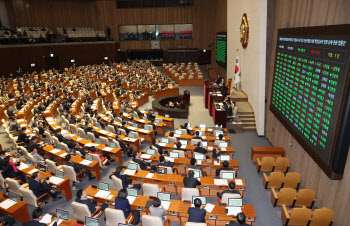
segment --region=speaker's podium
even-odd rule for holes
[[[209,106],[208,102],[209,98],[209,92],[221,91],[220,90],[220,88],[216,83],[212,82],[207,82],[205,83],[204,84],[204,92],[203,96],[205,108],[208,108]]]
[[[222,103],[220,104],[215,104],[215,102],[212,102],[212,110],[213,108],[212,114],[214,122],[217,126],[217,124],[221,124],[223,128],[226,128],[226,112],[225,110],[220,107],[222,107]]]

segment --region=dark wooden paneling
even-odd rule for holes
[[[54,55],[58,57],[60,69],[62,69],[71,65],[70,59],[75,59],[76,65],[101,64],[99,63],[106,62],[103,57],[108,57],[112,62],[116,61],[116,43],[108,43],[94,44],[60,44],[48,46],[31,46],[17,47],[9,46],[6,48],[0,48],[0,61],[2,64],[0,74],[5,76],[9,73],[14,73],[18,67],[22,67],[24,71],[30,71],[46,69],[46,59],[49,55],[50,51],[54,51]],[[31,62],[36,64],[34,68],[30,67]]]

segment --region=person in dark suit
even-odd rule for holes
[[[115,199],[115,209],[123,210],[125,218],[126,218],[131,214],[129,213],[133,213],[134,217],[134,219],[132,223],[134,225],[138,224],[140,220],[140,214],[138,211],[132,210],[129,202],[127,198],[127,193],[126,189],[121,189],[118,193],[117,197]]]
[[[132,185],[132,187],[139,189],[141,189],[141,184],[132,184],[132,180],[131,179],[127,179],[127,175],[122,174],[123,168],[122,166],[119,166],[117,167],[115,172],[108,177],[111,179],[113,179],[110,177],[114,176],[118,178],[122,181],[122,185],[124,189],[125,189],[131,185]]]
[[[226,193],[233,194],[240,194],[239,191],[235,190],[235,182],[231,181],[229,184],[229,190],[226,190],[220,193],[221,192],[217,192],[217,197],[222,198],[222,195]]]
[[[23,224],[23,226],[46,226],[46,224],[44,223],[40,223],[44,215],[44,213],[43,209],[39,208],[38,208],[34,210],[32,214],[32,220]],[[57,222],[59,221],[59,217],[57,217],[54,221],[53,225],[51,226],[57,226]]]
[[[188,129],[188,125],[186,122],[184,125],[180,125],[181,130],[182,129],[186,129],[187,130],[187,134],[190,134],[190,130]]]
[[[161,166],[168,167],[172,167],[170,168],[174,167],[174,164],[172,162],[168,161],[166,161],[164,156],[160,156],[159,158],[159,162],[161,162],[157,164],[157,167]]]
[[[129,129],[125,127],[126,123],[124,120],[122,123],[122,126],[119,128],[125,130],[125,131],[127,135],[131,132],[130,131]]]
[[[19,131],[18,140],[17,138],[17,143],[23,143],[21,142],[25,143],[26,146],[28,146],[29,142],[29,137],[25,134],[26,128],[27,127],[22,127],[21,131]]]
[[[216,170],[216,176],[219,176],[221,171],[224,170],[230,171],[234,171],[233,168],[229,168],[229,162],[228,161],[224,161],[223,163],[223,167]]]
[[[223,84],[220,88],[221,88],[221,94],[224,96],[222,97],[226,97],[228,93],[228,89],[224,81]]]
[[[197,146],[194,150],[193,152],[195,153],[198,152],[196,153],[201,153],[205,155],[207,152],[207,151],[203,146],[202,142],[198,142],[197,145]]]
[[[202,168],[202,167],[196,165],[197,160],[194,158],[193,158],[190,160],[190,164],[192,165],[188,166],[189,169],[193,169],[200,170],[203,177],[205,174],[205,173]]]
[[[202,137],[199,136],[199,131],[196,131],[195,133],[195,137],[191,138],[194,139],[198,139],[202,140]]]
[[[226,104],[224,108],[226,112],[226,117],[234,115],[233,114],[233,112],[231,104],[229,101],[226,101]]]
[[[205,223],[206,210],[205,209],[201,209],[201,204],[202,206],[201,200],[197,198],[197,199],[194,200],[194,207],[190,207],[188,210],[189,218],[188,217],[188,222],[201,223]]]
[[[50,186],[47,184],[43,184],[44,180],[41,180],[41,174],[38,172],[34,172],[33,174],[33,178],[29,183],[29,189],[33,191],[34,194],[37,198],[45,194],[46,193],[52,197],[54,202],[55,201],[63,197],[58,197],[58,195],[62,193],[61,191],[56,191],[52,190]],[[47,197],[46,198],[45,196],[38,200],[40,202],[44,201]]]
[[[102,204],[101,206],[97,205],[97,202],[95,201],[91,201],[87,199],[87,194],[81,189],[79,190],[78,190],[76,194],[76,198],[75,201],[79,203],[81,203],[87,205],[91,214],[98,210],[99,209],[104,210],[109,206],[106,204]]]
[[[45,107],[44,107],[42,102],[40,102],[38,108],[39,113],[40,112],[44,112],[45,111]]]
[[[39,126],[39,117],[34,117],[34,121],[31,126],[33,128],[35,128]]]
[[[101,117],[99,115],[97,118],[98,121],[97,121],[101,128],[105,128],[106,126],[104,122],[103,122]]]
[[[247,226],[249,225],[245,223],[246,219],[246,217],[244,213],[242,212],[241,212],[237,214],[237,222],[233,221],[231,221],[227,224],[224,225],[226,226]]]
[[[0,151],[0,171],[4,170],[5,168],[5,163],[4,159],[6,155],[6,152],[4,151]]]
[[[184,177],[183,181],[185,189],[186,188],[196,188],[197,185],[201,185],[201,182],[199,181],[195,178],[192,177],[194,177],[194,173],[191,169],[189,172],[188,170],[188,176]]]
[[[16,105],[16,107],[19,111],[22,107],[22,104],[20,100],[18,98]]]
[[[82,148],[80,146],[78,142],[74,142],[73,150],[75,151],[74,154],[77,150],[78,151],[84,156],[86,155],[86,151]]]
[[[217,85],[220,85],[222,81],[222,79],[220,74],[219,73],[216,79],[215,82]]]
[[[143,170],[149,170],[151,169],[150,164],[151,163],[146,163],[141,160],[140,161],[140,157],[138,153],[139,152],[134,151],[132,154],[132,161],[138,164],[139,164],[139,165],[142,171]]]
[[[153,146],[155,146],[156,147],[159,154],[159,155],[168,154],[168,152],[167,151],[163,151],[162,147],[159,145],[159,140],[155,138],[153,140]]]
[[[75,172],[77,173],[75,174],[79,174],[83,169],[84,171],[84,173],[88,176],[89,180],[91,180],[95,179],[94,175],[93,177],[89,169],[84,166],[80,165],[77,164],[72,162],[72,158],[70,154],[66,155],[65,159],[66,161],[65,165],[73,167]],[[80,176],[80,178],[84,176],[82,173]]]
[[[212,159],[213,158],[214,159],[218,159],[218,158],[221,154],[217,149],[213,149]]]

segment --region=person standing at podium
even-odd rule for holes
[[[216,79],[215,82],[217,85],[220,85],[222,81],[222,79],[220,74],[219,73]]]

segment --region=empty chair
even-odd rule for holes
[[[57,167],[54,161],[47,159],[45,159],[45,161],[47,165],[47,170],[52,173],[55,174],[56,172],[56,170],[62,170],[62,166],[59,166]]]
[[[288,172],[289,166],[289,158],[282,157],[278,157],[276,160],[275,165],[273,171],[286,172]]]
[[[182,188],[181,193],[181,200],[184,201],[191,201],[192,203],[192,196],[199,196],[200,194],[199,189],[195,188]]]
[[[69,155],[71,151],[70,150],[68,147],[68,145],[62,142],[61,143],[62,150],[66,151]]]
[[[177,139],[174,137],[167,137],[169,141],[169,143],[175,143],[173,144],[177,143]]]
[[[78,135],[81,137],[83,137],[85,134],[84,130],[82,128],[78,128]]]
[[[28,187],[28,183],[26,183],[22,185],[19,184],[18,180],[10,178],[6,178],[5,180],[9,187],[9,191],[16,193],[20,195],[20,190],[19,190],[22,186],[22,188],[26,188]]]
[[[20,194],[23,198],[23,201],[29,205],[36,207],[39,207],[49,200],[51,199],[51,197],[50,195],[46,193],[40,197],[37,198],[34,194],[33,191],[28,188],[21,187],[19,188]],[[41,202],[39,202],[39,199],[43,199],[43,198],[45,199]]]
[[[309,225],[310,226],[330,226],[333,221],[334,214],[334,210],[329,209],[325,208],[321,208],[323,209],[316,209],[313,213],[313,217],[312,215],[311,221]]]
[[[178,129],[183,132],[181,133],[183,134],[187,134],[187,129]]]
[[[269,172],[273,171],[275,160],[275,158],[273,157],[263,157],[261,161],[261,163],[259,159],[257,159],[256,168],[256,169],[258,173],[261,172]]]
[[[115,143],[116,147],[116,148],[120,148],[120,146],[119,142],[113,139],[112,142]]]
[[[130,224],[133,222],[134,216],[131,212],[127,219],[125,219],[124,212],[118,209],[106,208],[105,211],[106,222],[106,226],[113,226],[121,224]]]
[[[207,223],[197,223],[191,222],[187,222],[186,221],[185,226],[208,226],[211,224]]]
[[[97,161],[98,162],[99,162],[100,169],[101,168],[108,163],[108,159],[106,158],[105,157],[103,161],[102,161],[99,155],[95,154],[90,154],[93,156],[93,160]]]
[[[292,206],[294,202],[296,195],[296,190],[292,188],[283,188],[278,191],[280,192],[278,192],[273,188],[271,188],[271,202],[274,207],[284,205],[288,206]]]
[[[119,134],[124,135],[126,136],[127,134],[125,130],[120,128],[118,130]]]
[[[281,216],[282,223],[284,226],[291,225],[299,225],[306,226],[308,223],[311,217],[312,210],[304,207],[302,208],[296,208],[292,209],[290,215],[285,205],[282,205]]]
[[[83,171],[78,174],[77,175],[73,167],[71,166],[66,165],[62,165],[62,168],[64,172],[64,176],[69,179],[69,180],[73,182],[73,189],[75,189],[75,183],[81,180],[85,177],[86,177],[85,171],[84,173]],[[84,176],[79,176],[82,175]]]
[[[46,134],[46,139],[49,140],[50,144],[54,143],[53,142],[53,139],[51,135],[48,131],[44,131],[45,136]]]
[[[270,188],[281,188],[284,178],[284,174],[281,172],[271,172],[270,176],[267,176],[264,172],[263,175],[263,184],[265,188],[265,189]]]
[[[294,172],[290,172],[286,174],[283,185],[283,188],[293,188],[298,190],[299,189],[300,181],[300,173]]]
[[[94,142],[95,142],[95,137],[93,133],[89,132],[87,132],[88,139]]]
[[[60,144],[60,142],[57,137],[54,136],[52,137],[54,142],[54,146],[56,146]]]
[[[179,157],[182,158],[186,157],[185,156],[185,152],[183,151],[177,150],[173,150],[173,152],[175,152],[179,153]],[[170,154],[170,153],[169,152],[169,154]]]
[[[109,146],[109,142],[108,138],[100,136],[102,137],[100,137],[101,143],[101,144],[105,144],[103,145]]]
[[[316,195],[316,191],[311,189],[302,189],[300,190],[299,190],[298,194],[297,194],[295,202],[293,206],[294,207],[304,206],[312,208],[314,204]]]
[[[72,202],[71,205],[74,212],[74,216],[77,220],[85,222],[85,218],[86,216],[89,217],[99,218],[103,213],[103,210],[98,208],[97,209],[94,213],[91,213],[87,205],[85,204],[80,203],[76,202]]]
[[[9,186],[5,183],[5,179],[4,179],[2,174],[0,172],[0,187],[5,188],[3,189],[7,189]]]
[[[157,197],[157,193],[160,192],[164,192],[165,189],[164,188],[160,189],[158,185],[159,184],[154,184],[144,183],[142,187],[143,189],[143,195],[146,196]]]
[[[220,201],[221,203],[225,203],[228,204],[228,199],[231,198],[241,198],[241,195],[240,194],[224,193],[222,196],[221,200]]]
[[[76,125],[70,124],[71,131],[75,134],[78,134],[78,130]]]
[[[119,191],[119,190],[123,189],[122,180],[113,175],[111,177],[113,184],[113,190]]]
[[[161,217],[146,215],[145,213],[142,217],[142,225],[145,226],[163,226],[163,222]],[[168,218],[164,224],[164,226],[170,226],[170,222]]]
[[[114,126],[110,125],[107,126],[109,130],[109,132],[116,133],[115,128],[114,130]]]

